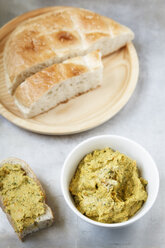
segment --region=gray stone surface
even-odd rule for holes
[[[92,130],[79,134],[61,137],[40,135],[29,132],[19,128],[10,123],[2,117],[0,117],[0,160],[10,156],[15,156],[23,159],[29,163],[41,181],[46,191],[49,202],[55,213],[56,222],[53,227],[29,237],[23,244],[18,240],[1,209],[0,212],[0,248],[17,248],[15,247],[30,248],[49,248],[53,247],[82,248],[86,247],[97,248],[115,248],[119,247],[128,248],[132,247],[137,248],[161,248],[165,247],[165,216],[164,212],[165,206],[165,130],[165,40],[165,0],[118,0],[114,1],[102,0],[61,1],[45,0],[0,0],[0,24],[1,26],[11,19],[18,15],[36,8],[52,5],[72,5],[87,8],[113,18],[130,27],[134,30],[136,37],[134,43],[138,53],[140,61],[140,73],[138,85],[133,95],[128,103],[115,117],[99,127]],[[116,134],[125,136],[134,140],[142,145],[151,153],[157,164],[160,174],[160,188],[159,195],[154,206],[146,216],[136,223],[128,227],[117,230],[112,230],[93,226],[84,222],[76,217],[66,205],[61,193],[60,184],[60,176],[61,170],[64,160],[70,151],[80,142],[85,139],[100,134]]]

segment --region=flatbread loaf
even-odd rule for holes
[[[18,26],[10,36],[4,50],[4,65],[6,78],[6,82],[9,92],[12,94],[18,85],[24,81],[28,77],[44,68],[56,63],[60,63],[65,60],[77,56],[82,56],[87,54],[92,51],[100,50],[103,56],[111,53],[117,50],[128,42],[130,42],[134,37],[133,32],[128,28],[108,18],[87,10],[78,8],[68,7],[58,7],[53,9],[51,12],[29,19]]]

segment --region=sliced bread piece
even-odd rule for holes
[[[102,74],[103,67],[101,59],[101,54],[98,50],[85,56],[77,57],[67,60],[62,63],[53,65],[35,74],[28,78],[19,86],[17,88],[14,95],[15,101],[16,104],[24,116],[24,117],[29,118],[44,112],[50,109],[60,103],[68,100],[80,94],[88,91],[95,88],[101,84],[102,80]]]
[[[11,35],[5,46],[4,53],[4,64],[6,79],[6,83],[10,93],[12,94],[18,85],[28,77],[44,68],[56,63],[60,63],[65,60],[77,56],[82,56],[97,49],[101,51],[103,56],[111,53],[117,50],[128,42],[130,42],[134,37],[133,32],[128,28],[116,22],[109,18],[100,15],[88,10],[70,7],[56,7],[46,14],[42,14],[36,17],[31,18],[19,25]]]
[[[52,211],[49,206],[45,203],[46,197],[45,193],[40,183],[35,175],[27,163],[22,160],[17,158],[11,157],[0,162],[0,206],[1,206],[3,210],[6,214],[9,221],[20,239],[23,240],[27,235],[40,230],[44,228],[48,227],[52,225],[54,221],[54,217]],[[16,219],[15,219],[11,216],[15,216],[14,210],[15,212],[17,208],[18,207],[11,207],[11,210],[9,211],[10,202],[7,201],[6,197],[2,194],[3,184],[4,174],[3,176],[4,171],[1,171],[4,167],[6,164],[13,166],[17,166],[19,165],[25,174],[27,181],[29,177],[30,178],[36,187],[36,184],[38,188],[39,188],[43,197],[44,214],[40,215],[32,222],[28,226],[26,223],[26,227],[21,229],[21,231],[18,231],[18,229],[15,223]],[[18,196],[16,192],[17,191],[13,191],[13,200],[14,204],[20,204]],[[14,181],[13,183],[12,178],[10,178],[9,185],[10,191],[12,194],[12,190],[15,190],[14,185],[13,187]],[[26,203],[25,201],[25,205],[19,205],[19,214],[22,214],[23,210],[25,210]],[[31,203],[31,199],[35,196],[29,194],[29,199],[28,204],[30,205]],[[18,174],[15,174],[15,180],[17,181]],[[9,176],[10,169],[7,169],[7,172]],[[25,222],[29,217],[24,217]],[[5,189],[6,191],[7,193],[7,189]],[[22,195],[19,196],[22,197]]]

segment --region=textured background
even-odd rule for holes
[[[96,0],[92,1],[86,0],[79,1],[35,0],[0,0],[0,26],[1,26],[18,15],[36,8],[53,5],[69,5],[87,8],[113,18],[133,29],[136,36],[134,43],[138,53],[140,61],[140,73],[138,85],[132,97],[128,103],[115,117],[99,127],[83,133],[74,135],[61,137],[40,135],[28,132],[17,127],[10,123],[2,117],[0,117],[0,160],[10,156],[15,156],[23,159],[29,163],[34,170],[41,181],[46,191],[49,202],[55,213],[56,219],[55,225],[51,228],[34,235],[23,244],[19,241],[8,223],[4,214],[0,211],[0,248],[12,247],[37,248],[63,247],[71,248],[75,247],[82,248],[86,247],[97,248],[118,248],[116,247],[150,248],[165,247],[165,216],[164,212],[165,206],[165,167],[164,163],[165,159],[165,71],[165,1],[163,0],[114,0]],[[63,199],[60,187],[60,173],[64,160],[70,151],[80,142],[85,139],[100,134],[116,134],[125,136],[134,140],[142,145],[151,153],[157,164],[160,174],[161,181],[159,195],[151,211],[141,220],[131,226],[118,230],[112,230],[96,227],[86,223],[76,217],[69,209]]]

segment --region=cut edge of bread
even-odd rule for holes
[[[33,233],[50,226],[54,223],[54,215],[50,207],[44,201],[45,205],[45,214],[40,216],[36,218],[35,223],[29,226],[21,232],[16,232],[15,229],[13,221],[11,217],[8,213],[6,213],[2,198],[0,195],[0,206],[6,215],[8,219],[14,230],[18,236],[21,241],[23,241],[26,236]],[[40,188],[44,195],[44,199],[46,200],[46,195],[44,190],[42,186],[34,173],[28,164],[24,161],[20,159],[13,157],[9,157],[11,158],[4,159],[4,160],[0,162],[0,167],[2,167],[5,163],[14,164],[12,165],[17,164],[21,165],[21,166],[26,173],[26,175],[32,178],[37,184]]]
[[[75,97],[85,93],[100,86],[102,82],[103,72],[103,65],[101,59],[101,54],[99,51],[95,51],[83,56],[75,57],[65,61],[62,64],[72,63],[79,64],[79,60],[84,60],[89,71],[84,72],[77,76],[74,76],[58,83],[59,84],[55,84],[48,90],[38,99],[34,102],[28,107],[23,105],[21,101],[19,101],[19,95],[24,93],[24,100],[29,96],[20,88],[19,94],[16,89],[16,94],[14,97],[16,106],[17,106],[25,118],[30,118],[47,111],[57,106],[58,104],[66,102],[71,99]],[[22,83],[22,87],[23,85],[24,83]],[[18,90],[20,86],[19,85]],[[26,85],[26,80],[25,82]]]

